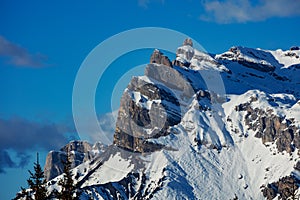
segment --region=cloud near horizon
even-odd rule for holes
[[[24,48],[15,43],[11,42],[4,37],[0,35],[0,56],[6,58],[8,58],[8,63],[18,67],[34,67],[38,68],[46,66],[45,61],[46,57],[44,55],[38,54],[31,54]]]
[[[5,168],[14,168],[23,167],[27,165],[31,157],[29,153],[31,151],[41,150],[40,149],[49,151],[55,149],[59,149],[66,144],[68,140],[65,136],[66,133],[75,132],[74,128],[68,127],[64,125],[58,124],[44,124],[27,120],[22,118],[12,118],[8,119],[0,119],[0,173],[5,173]],[[11,152],[12,151],[17,155],[12,155]]]
[[[43,150],[49,151],[52,150],[58,150],[65,145],[71,140],[79,139],[81,135],[77,135],[76,130],[73,124],[66,123],[62,124],[46,123],[42,123],[31,121],[18,117],[7,119],[0,118],[0,173],[5,173],[5,169],[10,168],[22,168],[26,166],[31,159],[32,152]],[[90,131],[86,133],[92,144],[96,142],[104,142],[98,139],[104,138],[99,134],[104,134],[107,139],[113,143],[113,138],[118,111],[114,111],[114,112],[103,114],[99,116],[99,124],[102,130],[101,133]]]
[[[257,4],[253,4],[253,2],[246,0],[227,0],[223,1],[215,0],[213,1],[205,1],[202,3],[205,11],[205,13],[200,16],[200,19],[206,21],[212,21],[223,24],[234,23],[239,23],[252,22],[263,21],[275,17],[283,18],[284,17],[289,17],[300,16],[300,1],[294,0],[271,0],[273,1],[265,0],[259,0]]]

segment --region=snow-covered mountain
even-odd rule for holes
[[[223,54],[215,55],[194,49],[192,41],[188,39],[177,50],[176,59],[172,62],[158,50],[154,51],[150,59],[150,64],[146,67],[144,76],[133,77],[122,97],[114,137],[114,143],[106,147],[95,156],[85,159],[72,170],[78,187],[82,190],[81,199],[234,199],[270,199],[282,197],[284,199],[291,195],[292,189],[300,184],[300,158],[300,51],[298,47],[286,51],[278,50],[274,51],[241,47],[233,47]],[[62,176],[58,176],[48,182],[49,190],[58,189],[57,182]]]

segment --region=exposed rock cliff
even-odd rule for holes
[[[184,86],[175,78],[179,76],[177,71],[165,65],[149,64],[146,69],[145,73],[148,77],[141,78],[137,77],[133,77],[130,83],[124,93],[121,100],[114,138],[114,143],[123,148],[138,152],[153,151],[162,148],[162,145],[152,144],[143,139],[155,138],[167,135],[169,126],[177,125],[181,119],[180,108],[178,100],[173,92],[168,87],[153,83],[149,78],[166,83],[173,88],[178,88]]]
[[[252,98],[249,102],[236,106],[235,109],[237,111],[246,111],[245,119],[245,124],[256,133],[254,137],[262,138],[263,144],[274,142],[276,142],[276,145],[279,152],[285,151],[290,153],[296,149],[294,148],[300,149],[300,131],[299,127],[295,126],[294,121],[294,119],[288,119],[284,116],[278,116],[274,113],[272,109],[265,111],[261,108],[252,108],[251,103],[257,99]]]
[[[275,198],[278,194],[280,198],[281,199],[285,200],[288,199],[297,199],[298,197],[297,190],[299,186],[298,185],[300,184],[300,180],[297,177],[293,176],[287,176],[280,179],[276,182],[271,183],[266,186],[262,186],[262,192],[264,196],[267,200],[271,200]]]
[[[163,53],[156,49],[153,53],[150,58],[150,63],[162,64],[163,65],[167,66],[172,67],[172,63],[171,62],[167,56],[163,55]]]
[[[47,181],[52,179],[61,174],[62,174],[63,170],[63,165],[62,161],[66,161],[67,155],[71,156],[70,157],[71,163],[71,167],[73,168],[89,160],[91,160],[100,153],[104,150],[104,146],[99,143],[97,143],[93,146],[87,142],[83,141],[72,141],[58,151],[50,151],[47,156],[46,161],[44,168],[44,170],[45,176]]]

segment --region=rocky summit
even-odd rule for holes
[[[69,156],[71,163],[71,167],[74,168],[84,162],[92,160],[93,158],[104,150],[104,146],[99,143],[97,143],[93,146],[87,142],[83,141],[72,141],[63,147],[58,151],[53,151],[49,152],[47,156],[46,161],[44,168],[44,171],[47,182],[48,181],[56,177],[61,174],[62,174],[63,170],[63,164],[66,160],[67,156]]]
[[[72,157],[73,177],[77,187],[81,190],[80,199],[251,199],[284,199],[293,198],[299,190],[300,176],[300,150],[300,48],[293,47],[289,50],[265,50],[236,46],[221,54],[212,54],[194,49],[192,39],[186,39],[176,52],[176,56],[172,61],[157,48],[150,57],[150,63],[146,66],[144,76],[133,76],[122,96],[115,129],[113,142],[110,146],[96,145],[92,146],[86,142],[74,141],[57,151],[50,152],[47,158],[45,169],[49,192],[54,189],[61,190],[57,183],[62,177],[62,161],[69,153]]]

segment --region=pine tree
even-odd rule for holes
[[[67,156],[66,161],[62,161],[63,165],[64,165],[63,176],[63,177],[58,183],[61,187],[61,191],[57,193],[57,198],[59,198],[61,200],[75,200],[79,199],[80,194],[78,190],[77,190],[72,177],[73,175],[71,169],[71,163],[69,154],[67,154]]]
[[[29,169],[30,177],[27,181],[29,186],[32,190],[34,194],[35,198],[35,200],[43,200],[47,199],[47,190],[45,184],[46,186],[46,181],[45,179],[43,170],[40,164],[39,163],[39,156],[37,152],[37,161],[38,162],[34,163],[34,173],[32,173]]]
[[[44,200],[48,199],[47,193],[46,182],[44,175],[43,169],[39,163],[39,156],[37,152],[37,160],[34,164],[34,173],[29,170],[28,171],[30,175],[29,179],[27,181],[29,188],[29,190],[25,190],[25,189],[21,187],[22,192],[17,194],[15,199],[19,199],[23,197],[24,199],[24,196],[26,200],[30,200],[34,199],[32,197],[33,194],[35,200]]]

